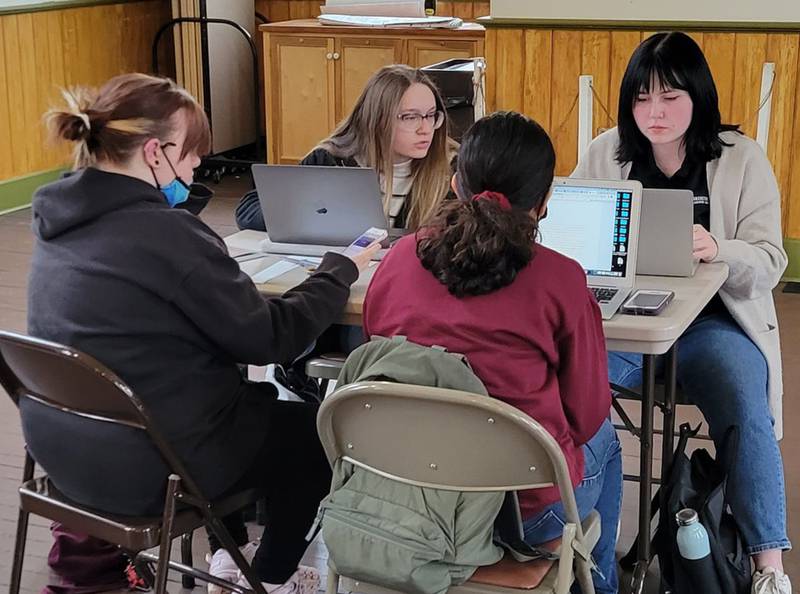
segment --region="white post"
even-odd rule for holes
[[[591,87],[593,82],[593,77],[590,75],[580,75],[579,80],[578,127],[578,158],[579,162],[592,139],[593,125],[593,99]]]
[[[761,146],[766,154],[769,138],[769,130],[771,114],[772,87],[775,76],[775,64],[768,62],[763,64],[762,71],[761,87],[759,97],[759,103],[760,107],[758,117],[756,140]]]
[[[474,122],[485,116],[485,75],[486,63],[484,57],[477,57],[473,59],[474,64],[473,77],[473,93],[474,115]]]

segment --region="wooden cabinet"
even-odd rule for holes
[[[360,94],[366,82],[376,70],[386,65],[403,62],[403,44],[401,40],[392,38],[372,38],[344,37],[336,40],[337,78],[338,100],[336,112],[337,121],[342,119],[349,113]]]
[[[483,56],[483,27],[470,23],[458,30],[377,29],[354,27],[329,27],[320,25],[312,19],[263,25],[259,28],[263,31],[268,159],[270,163],[297,163],[349,113],[368,79],[380,67],[394,63],[405,63],[419,67],[451,58]]]

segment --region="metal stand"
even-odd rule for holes
[[[260,108],[258,55],[256,46],[250,33],[239,24],[227,19],[209,18],[205,16],[199,17],[183,17],[175,18],[165,23],[156,33],[152,46],[152,69],[155,74],[159,73],[158,54],[158,46],[163,34],[178,24],[187,23],[196,23],[201,25],[201,35],[203,50],[202,64],[204,81],[204,108],[211,122],[211,103],[208,64],[206,30],[208,24],[220,24],[232,27],[238,31],[245,39],[251,50],[254,81],[254,110],[256,133],[254,159],[231,158],[223,153],[203,157],[200,167],[201,171],[218,183],[223,175],[238,170],[249,171],[252,164],[266,161],[265,141],[262,141],[260,129]],[[225,153],[231,153],[242,149],[235,149]],[[260,19],[266,20],[263,16],[258,15]]]

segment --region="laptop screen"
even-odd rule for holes
[[[581,264],[588,276],[625,277],[628,260],[632,191],[605,187],[555,185],[547,209],[547,216],[541,220],[539,226],[542,244],[575,260]]]

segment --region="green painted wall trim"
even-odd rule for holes
[[[784,238],[784,247],[788,257],[788,265],[782,279],[783,281],[792,282],[800,282],[800,239]]]
[[[119,4],[129,2],[140,1],[142,0],[37,0],[33,0],[20,4],[16,4],[5,7],[0,7],[0,15],[58,10],[90,6],[109,4]]]
[[[775,32],[795,32],[800,31],[800,22],[700,21],[642,21],[610,19],[606,20],[593,19],[589,20],[581,19],[543,19],[521,18],[494,18],[490,17],[479,17],[475,21],[487,28],[529,28],[552,29],[622,29],[654,31],[676,30],[685,31],[709,31],[718,32],[722,31]]]
[[[51,170],[39,172],[11,179],[0,181],[0,215],[29,206],[34,192],[37,188],[58,178],[65,169],[59,168]]]

